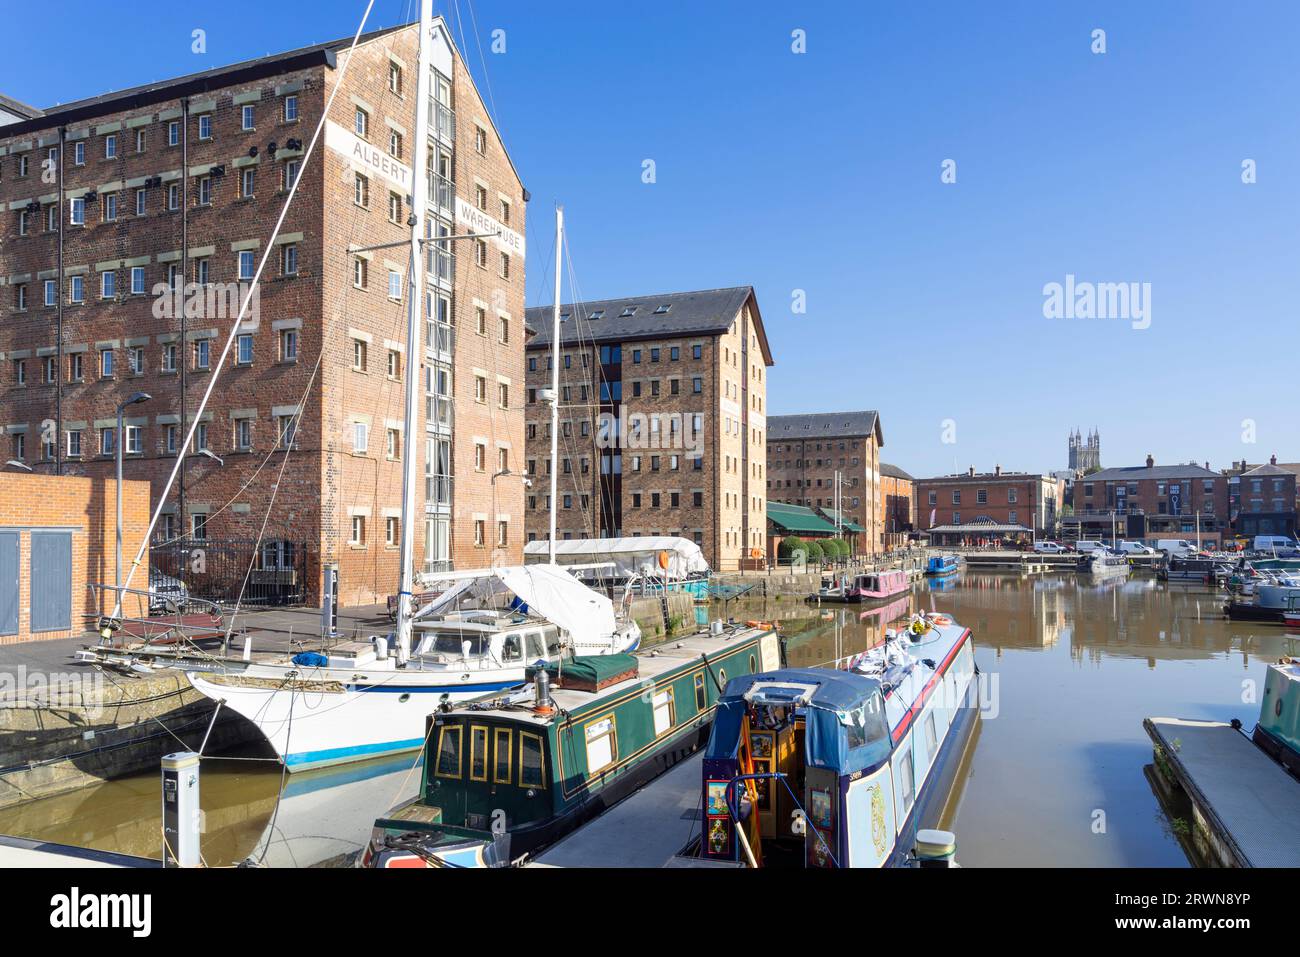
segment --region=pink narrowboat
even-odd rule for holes
[[[815,593],[808,596],[808,601],[849,603],[884,600],[908,591],[910,585],[907,573],[902,570],[861,573],[854,576],[838,575],[827,582]]]

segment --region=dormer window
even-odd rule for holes
[[[594,320],[603,319],[605,311],[603,309],[599,309],[592,312],[589,317],[589,320]]]
[[[633,306],[629,306],[624,308],[620,314],[620,318],[625,318],[633,316],[637,310],[637,307]]]
[[[660,304],[654,311],[655,314],[664,314],[668,313],[671,307],[671,304]]]

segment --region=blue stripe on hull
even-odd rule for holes
[[[423,737],[403,740],[288,754],[283,758],[290,771],[299,771],[330,764],[369,759],[389,754],[418,749],[423,743]]]
[[[472,684],[446,685],[429,686],[425,685],[414,686],[386,684],[362,685],[351,685],[348,689],[362,693],[450,694],[480,693],[500,690],[517,686],[522,681],[510,680]]]

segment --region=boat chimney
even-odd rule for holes
[[[1152,455],[1148,454],[1146,458],[1146,468],[1153,468],[1155,463]]]
[[[542,667],[537,669],[534,676],[535,696],[535,710],[544,713],[550,713],[553,709],[550,691],[550,683],[549,674],[546,668]]]

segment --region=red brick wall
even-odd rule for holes
[[[113,584],[115,555],[115,482],[111,480],[0,472],[0,530],[19,530],[20,580],[19,634],[0,637],[0,646],[26,641],[72,637],[94,626],[94,617],[112,611],[111,598],[97,609],[87,583]],[[32,528],[72,530],[72,630],[34,633],[30,632],[30,560]],[[146,529],[150,513],[150,487],[146,481],[126,481],[123,486],[123,574],[124,578]],[[141,601],[129,598],[124,604],[125,615],[140,615],[148,612]],[[147,570],[138,575],[132,587],[147,588]],[[148,552],[146,548],[140,568],[148,569]]]

